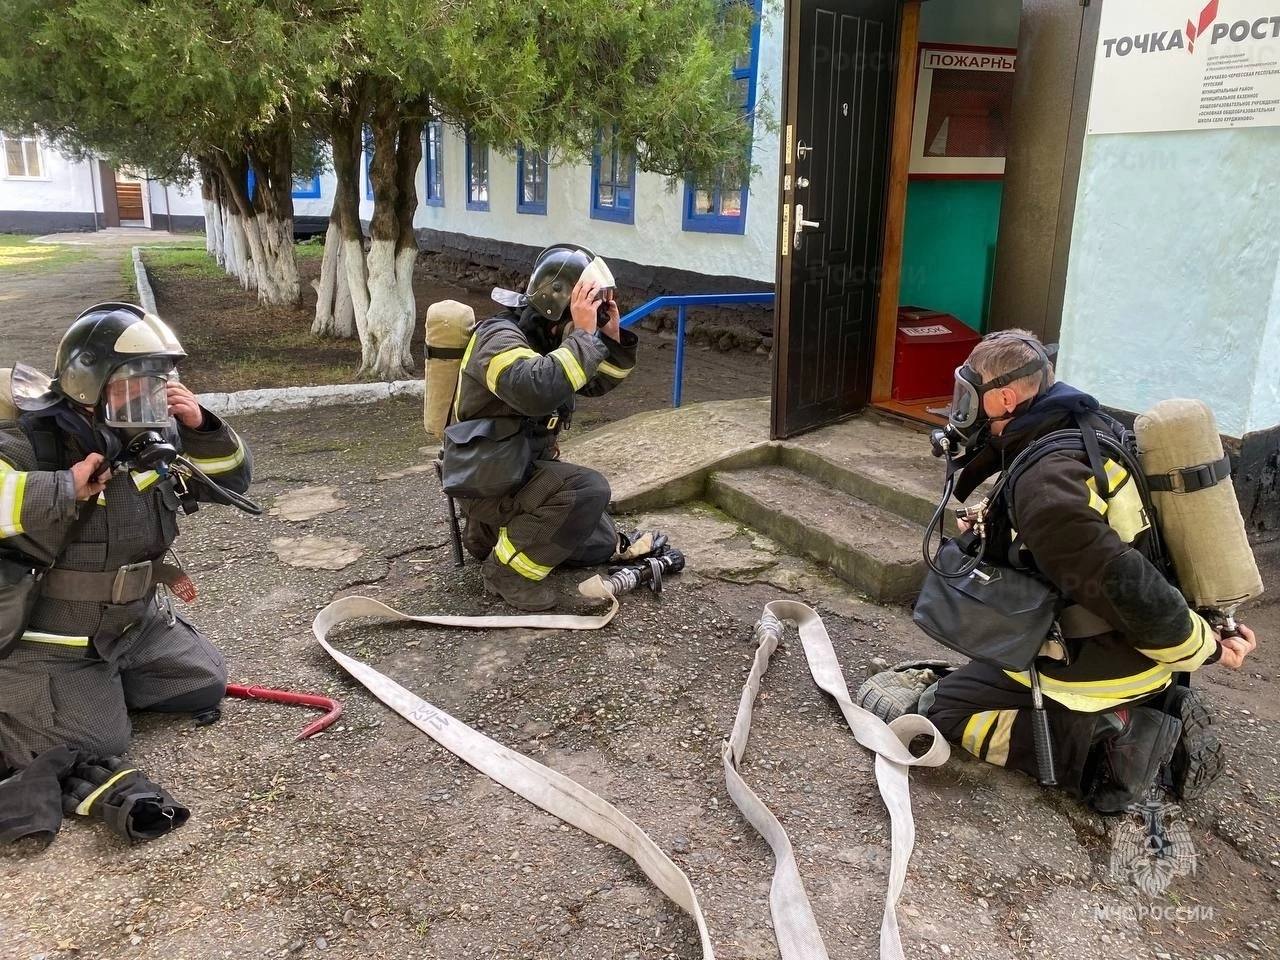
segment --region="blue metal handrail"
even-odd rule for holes
[[[623,328],[631,327],[657,310],[675,307],[677,311],[675,366],[672,400],[674,408],[681,405],[687,311],[689,307],[735,305],[772,305],[775,297],[773,292],[751,293],[674,295],[658,296],[621,317],[620,324]]]

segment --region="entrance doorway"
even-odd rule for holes
[[[796,0],[788,6],[788,36],[783,97],[784,152],[778,260],[772,434],[781,438],[851,415],[863,407],[871,397],[872,364],[881,256],[894,61],[900,0]]]
[[[121,226],[146,227],[147,215],[143,193],[143,182],[140,178],[124,170],[119,170],[116,174],[115,192],[117,199],[118,214]]]
[[[868,405],[911,419],[936,422],[946,409],[954,354],[983,332],[1014,327],[1030,328],[1048,341],[1057,339],[1100,6],[1037,0],[785,0],[786,39],[775,320],[772,436],[782,438],[854,415]]]

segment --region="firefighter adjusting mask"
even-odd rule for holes
[[[524,293],[498,288],[493,289],[492,300],[519,311],[528,306],[553,329],[564,320],[576,285],[584,280],[597,286],[596,302],[600,309],[603,323],[607,318],[607,303],[614,298],[616,282],[606,262],[587,248],[574,244],[555,244],[543,250],[537,257]]]
[[[1031,347],[1035,354],[1033,359],[1006,373],[986,380],[967,363],[956,369],[953,395],[945,435],[953,445],[973,449],[984,443],[993,422],[1009,420],[1025,411],[1044,392],[1046,377],[1042,376],[1035,396],[1020,403],[1014,411],[995,418],[989,417],[984,406],[984,396],[991,391],[1003,388],[1038,372],[1047,371],[1057,347],[1044,347],[1034,339],[1018,336],[1017,338]]]
[[[144,471],[158,469],[164,474],[177,455],[175,422],[168,409],[167,384],[176,373],[171,361],[164,358],[140,358],[125,364],[112,373],[103,387],[99,409],[100,421],[121,440],[122,450],[114,459],[119,467]]]
[[[101,404],[101,417],[106,426],[125,432],[144,430],[165,430],[171,425],[166,388],[173,371],[172,363],[148,359],[128,363],[117,369],[108,379],[102,391]]]

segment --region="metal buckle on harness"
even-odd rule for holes
[[[1190,471],[1185,471],[1180,474],[1183,490],[1191,489],[1195,491],[1211,486],[1217,483],[1213,464],[1200,464]],[[1191,485],[1194,480],[1194,486]]]
[[[560,417],[557,415],[553,415],[546,420],[545,428],[549,431],[554,431],[560,422]]]
[[[124,604],[140,599],[145,596],[153,581],[153,566],[151,561],[143,561],[118,568],[113,583],[111,598],[113,604]]]

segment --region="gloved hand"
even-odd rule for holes
[[[651,556],[661,556],[668,548],[668,536],[660,531],[644,531],[636,530],[627,535],[619,531],[619,543],[611,562],[615,563],[633,561]]]
[[[100,819],[115,833],[131,842],[154,839],[182,825],[189,819],[190,811],[126,761],[117,757],[90,759],[77,765],[63,782],[63,808],[66,813]]]

